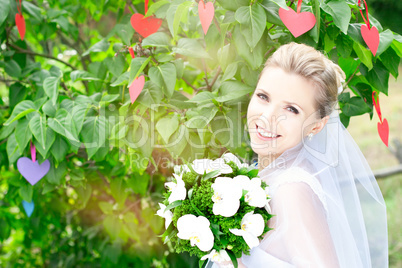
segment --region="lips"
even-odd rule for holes
[[[275,139],[276,138],[281,137],[281,135],[276,134],[266,130],[267,129],[265,129],[261,127],[256,124],[257,135],[258,133],[259,135],[258,129],[260,129],[264,131],[265,132],[270,133],[276,135]],[[267,138],[269,137],[265,137],[263,138]],[[268,139],[272,139],[274,138],[270,138]]]

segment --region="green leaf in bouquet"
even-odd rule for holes
[[[191,199],[193,192],[194,189],[192,188],[188,191],[188,195],[187,193],[189,199],[191,200]]]
[[[197,207],[197,206],[194,205],[192,201],[193,200],[190,200],[190,204],[193,209],[195,210],[199,217],[200,216],[204,216],[205,218],[205,214],[200,211]]]
[[[219,170],[215,170],[213,171],[212,171],[208,173],[205,174],[205,171],[202,179],[204,180],[207,180],[216,176],[221,173],[220,172]]]
[[[177,200],[171,203],[167,206],[166,207],[164,211],[165,212],[173,208],[180,206],[182,204],[182,200]]]
[[[257,176],[259,171],[258,169],[254,169],[252,170],[247,173],[249,177],[253,178]]]
[[[215,223],[212,223],[210,224],[212,233],[218,238],[219,241],[220,239],[220,235],[223,235],[224,233],[220,231],[220,229],[219,225]]]
[[[238,264],[237,259],[235,255],[232,251],[228,250],[227,251],[227,252],[235,268],[239,267],[238,266]]]
[[[206,267],[207,263],[207,260],[201,260],[200,258],[199,263],[199,268],[203,268]]]

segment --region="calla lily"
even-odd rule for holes
[[[169,182],[165,183],[165,185],[171,192],[171,194],[168,199],[169,203],[171,203],[177,200],[184,200],[186,197],[186,190],[184,181],[182,179],[182,175],[179,175],[173,174],[176,180],[176,184],[175,182]]]
[[[225,163],[224,159],[220,158],[217,159],[212,161],[213,160],[207,159],[197,159],[193,161],[192,166],[195,172],[203,176],[204,172],[208,173],[215,170],[218,170],[219,172],[215,177],[220,175],[221,174],[228,174],[233,172],[232,168],[228,165]]]
[[[240,169],[244,167],[248,167],[250,166],[246,163],[241,163],[241,162],[234,154],[230,153],[227,153],[225,154],[220,158],[222,158],[227,161],[225,162],[227,163],[231,161],[232,161],[236,164],[239,169]]]
[[[246,213],[241,222],[241,229],[229,229],[229,231],[238,236],[242,236],[247,244],[250,248],[251,249],[259,245],[259,241],[258,238],[262,233],[264,229],[264,222],[263,217],[259,214],[253,214],[253,212],[248,212],[250,213]]]
[[[264,189],[262,189],[261,184],[261,180],[258,176],[250,180],[247,176],[243,175],[239,175],[232,179],[240,185],[242,189],[246,190],[247,192],[244,199],[250,206],[259,207],[264,207],[267,203],[267,195]]]
[[[221,262],[230,261],[231,260],[226,250],[220,250],[219,252],[214,249],[210,252],[210,253],[201,257],[201,260],[210,259],[214,262],[218,262],[217,263]]]
[[[216,215],[220,215],[226,217],[230,217],[234,215],[238,211],[240,204],[240,199],[242,196],[242,189],[239,184],[235,182],[232,178],[226,177],[218,177],[215,181],[211,186],[213,188],[214,192],[212,199],[214,203],[213,208],[213,213]]]
[[[190,240],[191,246],[195,245],[202,251],[207,251],[211,250],[214,244],[214,237],[212,232],[209,227],[210,223],[208,219],[202,216],[197,216],[190,214],[186,214],[178,219],[177,224],[178,233],[177,236],[181,239]]]
[[[165,228],[166,230],[172,221],[173,213],[169,210],[165,211],[166,207],[164,204],[160,203],[159,202],[160,209],[157,211],[157,215],[163,218],[165,218]]]

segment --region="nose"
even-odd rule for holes
[[[269,106],[264,107],[264,111],[261,114],[259,118],[260,126],[265,129],[274,133],[277,133],[278,124],[279,124],[281,120],[283,120],[284,115],[280,107],[277,107],[273,105],[269,105]]]

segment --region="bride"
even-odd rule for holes
[[[269,231],[261,241],[259,246],[252,249],[249,255],[244,255],[238,259],[239,267],[273,267],[277,268],[304,267],[388,267],[388,251],[386,210],[383,198],[369,165],[351,136],[341,123],[336,107],[338,94],[342,89],[341,83],[345,78],[345,74],[339,67],[314,48],[301,44],[292,43],[282,46],[267,60],[249,104],[247,114],[247,122],[252,150],[258,155],[259,176],[269,185],[270,206],[274,215],[267,224],[274,230]],[[213,267],[222,267],[233,266],[231,262],[213,263]]]

